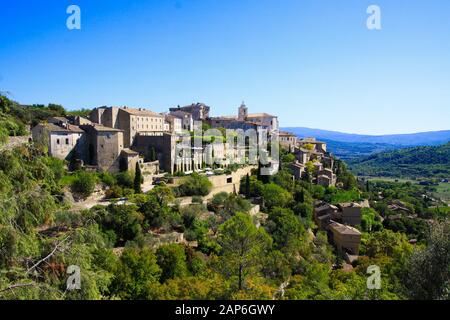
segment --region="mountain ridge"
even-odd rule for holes
[[[433,131],[413,133],[398,134],[378,135],[370,135],[356,134],[334,131],[301,127],[283,127],[282,130],[291,132],[301,137],[310,136],[320,139],[325,139],[339,142],[354,143],[366,143],[383,144],[406,147],[415,146],[428,146],[446,144],[450,139],[450,130]]]

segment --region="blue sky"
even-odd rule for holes
[[[278,115],[282,126],[299,126],[368,134],[402,133],[450,129],[450,1],[446,0],[143,0],[0,0],[0,90],[10,92],[13,99],[23,103],[60,103],[70,109],[106,105],[142,106],[161,112],[173,106],[200,101],[212,106],[214,115],[235,114],[242,99],[252,112],[264,111]],[[382,30],[376,31],[366,29],[367,6],[375,4],[381,7]],[[66,7],[76,3],[81,9],[81,30],[68,30],[66,26]]]

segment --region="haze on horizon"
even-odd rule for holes
[[[376,135],[448,130],[450,115],[450,2],[446,0],[375,0],[350,0],[338,2],[334,0],[237,0],[105,1],[76,0],[72,3],[81,7],[81,30],[67,30],[66,23],[68,2],[45,0],[0,0],[2,11],[0,22],[0,91],[9,91],[13,99],[25,104],[57,102],[70,109],[114,105],[139,106],[162,112],[173,106],[201,102],[213,106],[212,115],[234,114],[243,99],[251,112],[266,112],[278,115],[282,127],[305,127],[351,133]],[[381,8],[382,30],[376,31],[366,29],[367,7],[375,3]]]

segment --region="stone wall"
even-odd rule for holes
[[[212,182],[213,186],[212,190],[209,195],[206,196],[205,199],[210,199],[216,194],[221,192],[234,193],[239,193],[240,189],[240,180],[248,174],[251,175],[251,170],[257,168],[257,166],[246,166],[248,167],[241,168],[234,172],[228,175],[221,175],[211,176],[207,178]]]

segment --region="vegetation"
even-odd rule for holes
[[[351,161],[350,166],[351,170],[355,173],[362,176],[395,177],[411,177],[415,178],[434,177],[448,178],[450,175],[450,142],[441,146],[421,147],[408,148],[399,150],[379,153]]]
[[[212,184],[206,176],[199,175],[198,173],[193,173],[193,174],[185,178],[182,183],[176,190],[178,196],[204,196],[208,195],[212,188]]]
[[[0,152],[0,299],[348,299],[449,299],[450,245],[449,209],[438,199],[433,199],[433,186],[419,185],[409,182],[396,182],[356,180],[341,161],[337,163],[339,187],[324,188],[305,181],[293,181],[288,164],[293,158],[282,153],[282,169],[274,176],[258,176],[256,172],[242,179],[241,195],[218,193],[205,205],[201,198],[210,192],[211,185],[208,179],[196,174],[184,177],[181,185],[174,189],[163,184],[146,193],[134,193],[136,176],[126,172],[115,174],[79,171],[68,174],[65,162],[48,157],[42,147],[32,143]],[[327,234],[317,229],[313,220],[314,201],[342,202],[368,199],[371,208],[363,210],[361,227],[362,238],[359,258],[350,272],[342,270],[343,258],[330,244]],[[96,183],[108,185],[111,197],[115,193],[129,196],[125,204],[98,205],[88,210],[76,211],[64,200],[69,186],[85,197],[91,193]],[[367,268],[372,265],[380,266],[382,273],[382,289],[367,290]],[[72,265],[80,266],[81,290],[67,290],[68,268]],[[13,110],[33,110],[63,112],[57,107],[21,107],[13,103]],[[194,204],[180,205],[176,196],[195,196]],[[261,213],[251,215],[253,202],[261,204]],[[11,111],[7,115],[24,124],[28,123]]]

